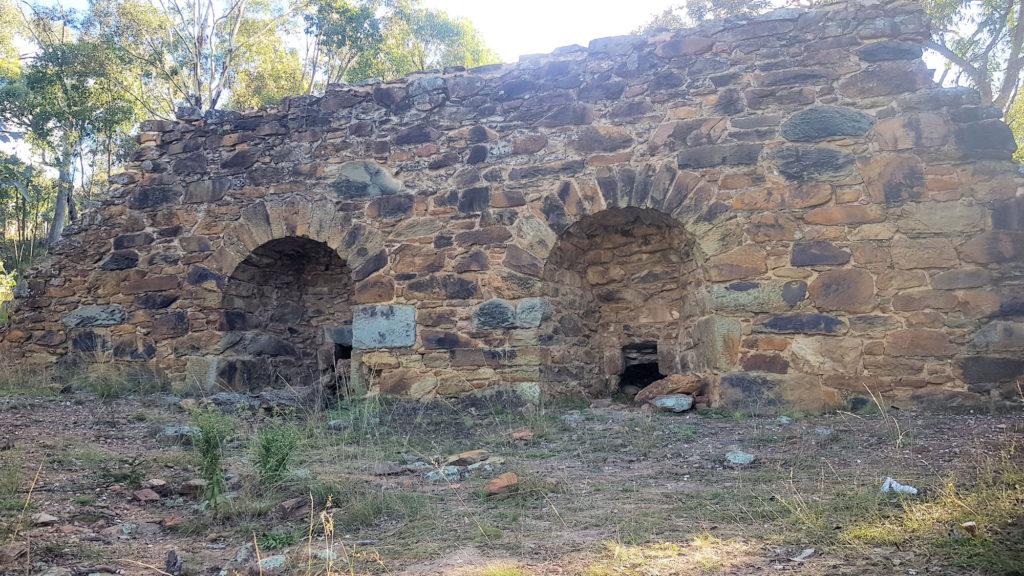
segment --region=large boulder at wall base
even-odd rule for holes
[[[683,395],[697,395],[703,388],[705,383],[702,377],[695,375],[672,374],[662,379],[654,382],[640,390],[634,399],[635,404],[643,404],[660,396]]]

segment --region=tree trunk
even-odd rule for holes
[[[70,167],[67,162],[63,162],[59,172],[58,194],[55,202],[53,220],[48,234],[47,241],[47,245],[53,245],[61,239],[63,230],[66,223],[70,204],[72,203],[71,194],[73,183],[71,180],[71,172]]]

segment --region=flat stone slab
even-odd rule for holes
[[[63,323],[71,327],[113,326],[124,323],[127,318],[126,310],[120,305],[103,305],[83,306],[65,315],[62,319]]]
[[[352,346],[356,349],[399,348],[410,347],[415,344],[415,307],[399,305],[369,305],[356,307],[354,311],[352,331]]]

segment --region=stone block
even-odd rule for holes
[[[542,298],[525,298],[520,300],[516,305],[515,314],[515,322],[517,326],[525,328],[533,328],[538,327],[545,321],[551,318],[553,311],[552,307],[546,299]]]
[[[900,311],[917,311],[929,309],[944,310],[948,310],[955,309],[958,305],[958,299],[956,295],[950,292],[930,290],[914,290],[902,292],[893,296],[892,303],[894,309]]]
[[[757,277],[767,271],[767,255],[761,247],[754,245],[744,245],[723,254],[710,258],[706,267],[707,274],[712,281],[719,282],[751,278]]]
[[[503,300],[491,300],[482,304],[474,313],[474,319],[476,327],[480,329],[499,329],[512,328],[516,326],[516,311],[512,304]]]
[[[795,218],[787,214],[767,213],[752,216],[746,229],[751,241],[757,242],[778,241],[791,241],[796,239],[797,225]]]
[[[185,384],[190,391],[206,393],[212,393],[218,390],[218,385],[217,376],[218,370],[217,366],[218,362],[217,358],[213,358],[194,356],[187,357],[185,373]]]
[[[972,267],[966,267],[958,269],[942,272],[936,275],[931,278],[931,288],[938,290],[954,290],[970,288],[977,288],[989,285],[991,278],[991,274],[986,270],[982,268]]]
[[[909,154],[877,154],[860,158],[857,162],[871,201],[880,204],[896,204],[910,200],[924,199],[927,193],[924,166],[920,158]]]
[[[871,274],[864,270],[853,268],[847,269],[829,270],[820,274],[809,287],[809,294],[814,304],[819,310],[828,311],[842,311],[860,313],[871,311],[877,304],[875,296],[874,279]]]
[[[819,376],[795,374],[783,375],[752,372],[734,372],[722,375],[720,387],[721,402],[727,408],[746,411],[756,414],[776,414],[790,410],[820,411],[836,406],[841,402],[837,390],[823,386]]]
[[[899,231],[907,235],[924,234],[958,234],[979,231],[986,227],[988,210],[981,205],[968,205],[955,202],[922,202],[920,203],[909,203],[904,206],[898,222]]]
[[[357,349],[398,348],[410,347],[415,344],[416,336],[415,307],[402,305],[366,305],[355,307],[353,313],[353,347]]]
[[[1024,348],[1024,322],[995,321],[984,325],[975,335],[971,343],[974,348],[988,352],[1021,352]]]
[[[831,200],[833,196],[831,185],[822,183],[795,183],[788,186],[781,186],[763,187],[745,191],[733,197],[733,208],[737,210],[778,210],[801,209],[821,205]]]
[[[693,369],[698,372],[710,370],[719,371],[725,371],[733,369],[738,365],[740,344],[742,337],[742,326],[738,320],[715,315],[704,318],[697,322],[694,328],[694,340],[697,344],[695,364]]]
[[[942,238],[916,239],[897,238],[893,240],[891,249],[893,264],[896,269],[905,270],[932,268],[950,268],[956,266],[959,260],[950,240]]]
[[[807,291],[807,286],[805,282],[798,280],[788,282],[772,281],[750,282],[739,282],[726,285],[716,285],[712,287],[710,293],[712,305],[716,311],[751,312],[780,312],[790,310],[805,299]]]
[[[774,149],[766,154],[768,160],[778,173],[788,180],[794,182],[814,181],[829,182],[848,180],[855,177],[857,169],[856,163],[853,155],[830,148],[817,146],[799,145],[792,145]]]
[[[789,348],[791,361],[795,371],[807,374],[819,374],[823,375],[836,374],[854,375],[861,372],[862,342],[857,338],[837,338],[829,336],[816,336],[806,337],[802,336],[794,338]]]
[[[1024,233],[1018,232],[990,231],[979,234],[960,246],[958,249],[961,256],[965,261],[980,264],[995,264],[1024,261]]]
[[[867,133],[875,123],[874,117],[859,111],[848,108],[831,106],[804,109],[790,117],[782,126],[781,132],[783,137],[792,142],[815,142],[838,136],[861,136]]]
[[[1024,375],[1024,359],[1017,357],[980,356],[970,356],[959,359],[957,363],[963,380],[968,384],[1015,382]]]
[[[127,319],[127,314],[123,306],[115,304],[113,305],[97,305],[83,306],[64,315],[61,320],[66,325],[72,328],[107,326],[112,326],[124,323]]]
[[[329,170],[325,169],[325,177],[334,178],[333,188],[341,199],[363,198],[396,195],[404,188],[402,182],[393,177],[387,170],[375,162],[367,160],[354,160],[342,164]]]
[[[869,224],[883,222],[885,218],[885,213],[882,207],[877,205],[837,205],[817,208],[804,214],[804,219],[807,223],[828,226]]]
[[[942,331],[922,328],[912,328],[892,332],[885,337],[885,353],[894,356],[907,356],[914,357],[937,356],[941,357],[952,356],[957,353],[957,346],[951,342],[949,336]]]
[[[851,257],[851,253],[827,241],[820,240],[805,242],[798,242],[794,244],[791,259],[791,265],[799,267],[812,266],[827,266],[842,265],[848,263]]]
[[[759,323],[753,328],[757,332],[792,334],[817,334],[838,335],[846,333],[848,329],[847,324],[840,319],[832,316],[820,314],[799,314],[786,316],[777,316]]]

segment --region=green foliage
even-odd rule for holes
[[[998,107],[1006,114],[1010,114],[1020,85],[1022,68],[1024,64],[1024,2],[1020,0],[993,1],[943,0],[926,0],[924,4],[932,23],[932,41],[927,45],[947,60],[942,79],[943,83],[972,86],[981,94],[983,104]]]
[[[255,466],[258,472],[262,483],[271,484],[281,481],[289,469],[289,463],[300,438],[299,429],[293,424],[289,423],[275,422],[261,428],[255,440]]]
[[[222,414],[214,408],[199,409],[193,413],[193,423],[198,432],[193,439],[193,443],[198,460],[197,465],[201,478],[207,482],[203,498],[216,514],[218,501],[225,491],[226,486],[222,464],[225,442],[237,426],[237,421],[234,417]]]
[[[690,0],[685,3],[671,7],[656,15],[648,22],[633,32],[646,35],[661,30],[670,30],[693,26],[706,20],[720,19],[735,16],[753,16],[769,9],[773,6],[769,0]]]
[[[498,57],[485,43],[471,23],[463,19],[453,18],[442,11],[422,7],[416,0],[325,0],[314,3],[315,9],[306,16],[307,32],[312,38],[316,50],[309,64],[312,89],[318,77],[326,83],[342,80],[356,82],[370,78],[393,79],[412,72],[454,66],[473,67],[496,62]]]

